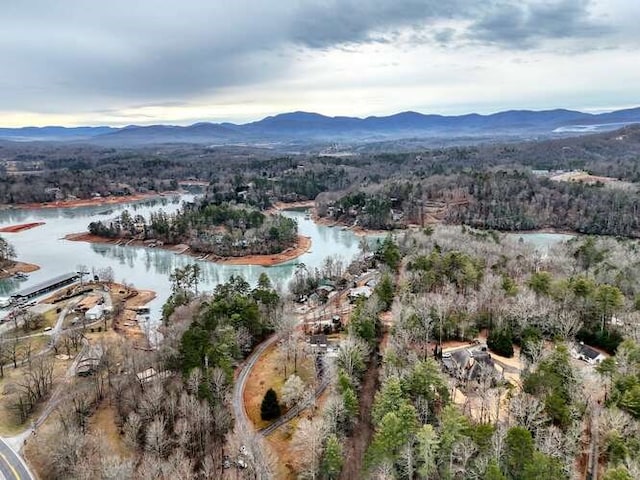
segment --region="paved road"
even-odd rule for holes
[[[0,478],[7,480],[33,480],[34,478],[26,465],[18,455],[0,438]]]
[[[256,362],[265,350],[278,340],[279,336],[275,334],[270,337],[258,345],[240,368],[239,373],[234,384],[232,402],[235,418],[240,427],[246,431],[253,431],[253,426],[247,415],[244,403],[243,395],[246,383],[250,373]]]
[[[268,436],[280,427],[287,423],[313,404],[315,402],[330,383],[329,379],[325,379],[316,387],[314,398],[305,400],[297,404],[286,412],[285,414],[281,416],[272,423],[259,431],[259,434],[265,437]]]

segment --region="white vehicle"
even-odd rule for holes
[[[11,305],[11,298],[9,297],[0,297],[0,308],[5,308]]]

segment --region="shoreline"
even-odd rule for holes
[[[567,230],[560,229],[556,229],[552,227],[545,227],[543,228],[535,229],[531,230],[503,231],[498,231],[501,233],[518,235],[519,234],[551,234],[570,235],[576,237],[584,234],[578,232]],[[604,236],[609,236],[608,234]]]
[[[0,228],[0,233],[19,233],[23,231],[35,228],[41,226],[45,224],[45,222],[34,222],[30,223],[26,223],[7,226]]]
[[[72,200],[63,200],[50,202],[15,204],[4,204],[0,205],[0,209],[32,210],[62,208],[75,208],[101,206],[117,205],[158,198],[174,195],[180,195],[182,192],[172,191],[156,193],[139,193],[126,196],[93,198]]]
[[[39,265],[32,264],[24,262],[16,261],[10,267],[0,269],[0,279],[4,279],[13,277],[17,273],[25,273],[23,274],[31,273],[40,269]]]
[[[585,234],[575,231],[550,227],[545,227],[527,230],[507,230],[485,229],[468,225],[439,222],[426,224],[422,226],[415,224],[411,224],[405,225],[405,228],[396,228],[389,230],[382,230],[368,229],[358,226],[350,226],[342,222],[318,216],[315,208],[311,208],[311,218],[316,224],[332,228],[338,228],[351,230],[356,236],[377,235],[382,235],[419,229],[429,226],[464,226],[470,228],[486,231],[493,230],[501,234],[521,235],[534,234],[556,234],[577,237]],[[612,235],[602,235],[606,237]]]
[[[274,203],[272,207],[267,210],[266,209],[266,213],[270,213],[283,211],[290,210],[297,210],[310,209],[315,211],[315,200],[308,200],[304,201],[290,202],[288,203],[280,201]]]
[[[348,229],[355,235],[359,237],[370,235],[380,236],[390,234],[396,232],[407,231],[409,227],[403,229],[399,228],[388,230],[367,229],[359,226],[348,225],[342,222],[336,220],[332,220],[324,217],[319,217],[315,208],[313,208],[311,214],[311,218],[316,224],[332,228]]]
[[[191,256],[197,259],[225,265],[251,265],[268,267],[278,265],[296,259],[308,251],[311,247],[312,242],[310,237],[298,235],[297,243],[293,246],[288,248],[282,252],[274,254],[256,255],[250,255],[238,257],[219,257],[212,254],[204,254],[197,252],[193,252],[186,244],[170,245],[165,245],[153,247],[179,254],[183,254]],[[97,244],[143,247],[152,248],[142,240],[111,239],[93,235],[87,232],[67,234],[63,238],[69,241],[78,241]]]

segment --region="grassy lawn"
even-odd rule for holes
[[[89,432],[103,437],[109,450],[109,454],[124,458],[131,456],[130,450],[126,447],[120,434],[119,428],[115,422],[116,413],[115,408],[106,402],[102,403],[90,418],[89,427]]]
[[[18,434],[30,425],[30,422],[38,417],[46,401],[40,404],[24,423],[20,423],[20,418],[14,407],[16,403],[17,393],[17,383],[24,374],[26,367],[20,367],[14,370],[13,366],[7,366],[4,370],[4,378],[0,379],[0,435],[5,436],[12,436]],[[53,391],[55,391],[69,364],[69,361],[56,360],[54,361],[53,382]]]
[[[267,426],[270,422],[263,421],[260,417],[260,408],[264,395],[269,388],[273,388],[281,399],[282,388],[285,381],[284,372],[286,364],[287,375],[291,375],[294,371],[294,362],[292,357],[288,363],[280,353],[276,345],[267,349],[257,362],[248,379],[244,394],[245,404],[249,418],[258,429]],[[297,373],[307,385],[313,380],[315,375],[314,360],[313,356],[298,353]]]

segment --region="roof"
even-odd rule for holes
[[[584,356],[594,361],[597,357],[601,355],[601,352],[587,345],[581,344],[579,348],[579,353]]]
[[[310,343],[313,345],[326,345],[327,343],[327,336],[323,334],[318,334],[316,335],[312,335],[310,339]]]
[[[317,290],[318,290],[326,292],[330,292],[329,293],[335,290],[335,289],[333,286],[329,285],[320,285]]]
[[[362,287],[357,287],[350,290],[349,292],[349,296],[354,297],[361,296],[370,297],[373,292],[371,288],[367,286],[360,286]]]
[[[33,295],[41,290],[44,290],[54,285],[68,281],[74,280],[79,277],[77,273],[73,272],[57,276],[50,279],[48,281],[42,282],[14,293],[12,296],[16,297]]]
[[[96,315],[101,315],[103,314],[105,309],[103,305],[100,304],[96,304],[85,312],[85,315],[90,316],[95,314]]]
[[[470,352],[466,349],[457,350],[451,353],[451,356],[460,368],[466,368],[471,356]]]

